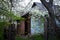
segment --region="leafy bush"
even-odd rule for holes
[[[40,35],[34,35],[29,39],[38,40],[44,40],[44,38],[42,34]]]

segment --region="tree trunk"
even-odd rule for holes
[[[50,29],[49,27],[50,31],[48,35],[49,35],[48,38],[49,36],[48,40],[55,40],[55,29],[57,26],[55,20],[54,12],[53,7],[53,0],[49,0],[49,2],[46,2],[46,0],[40,0],[44,6],[45,6],[48,11],[50,20],[51,22]],[[47,40],[47,39],[46,38],[46,40]]]

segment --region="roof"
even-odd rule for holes
[[[43,11],[43,12],[48,10],[43,6],[43,4],[42,3],[34,2],[35,3],[38,8],[39,6],[39,10]],[[54,9],[55,13],[56,16],[60,16],[60,6],[58,5],[54,5]]]
[[[39,6],[39,10],[43,11],[47,11],[47,10],[42,3],[34,2],[35,3],[38,8]]]
[[[39,10],[43,12],[46,11],[47,11],[47,10],[42,3],[34,2],[32,6],[31,5],[31,9],[33,5],[39,7]],[[60,8],[60,6],[58,5],[54,5],[55,15],[60,15],[58,8]],[[26,12],[24,15],[27,14]],[[58,12],[57,13],[57,11],[58,11]]]
[[[39,10],[43,11],[41,12],[46,11],[46,8],[41,4],[43,3],[35,2],[32,4],[33,5],[29,7],[31,7],[30,10],[34,4],[37,4],[35,6],[39,7],[38,11]],[[28,13],[30,11],[26,12],[20,15],[22,16]]]

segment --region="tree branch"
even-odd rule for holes
[[[46,0],[40,0],[42,3],[47,9],[47,11],[50,7],[51,10],[53,5],[53,0],[49,0],[49,2],[46,2]]]
[[[44,4],[42,5],[46,5],[48,2],[45,1],[47,0],[39,0]]]
[[[50,7],[51,6],[53,6],[53,0],[49,0]]]
[[[48,8],[49,8],[50,5],[48,4],[50,3],[45,1],[47,0],[40,0],[45,7]],[[47,10],[48,10],[48,9],[47,8]]]
[[[47,4],[45,0],[41,0],[42,4],[45,6],[48,11],[49,15],[51,19],[51,21],[53,25],[53,27],[57,27],[55,19],[54,11],[52,7],[53,5],[53,0],[49,0],[49,2]],[[45,3],[45,4],[44,5],[44,3]]]

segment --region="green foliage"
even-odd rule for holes
[[[2,25],[2,27],[10,25],[9,24],[9,22],[0,22],[0,28]]]
[[[40,19],[43,24],[45,21],[45,20],[43,16],[40,16]]]
[[[33,35],[30,37],[23,38],[21,37],[16,37],[16,40],[44,40],[44,38],[42,34],[38,35]]]
[[[8,21],[9,19],[12,19],[13,21],[20,20],[20,21],[24,19],[22,17],[18,17],[18,16],[14,15],[14,12],[11,10],[11,8],[9,8],[9,5],[8,6],[9,2],[3,0],[0,0],[0,16],[5,16],[6,18],[8,18]],[[3,18],[2,20],[6,21]],[[11,6],[11,5],[10,5]],[[1,19],[0,20],[1,20]],[[7,19],[6,20],[7,20]]]
[[[3,28],[8,26],[10,24],[7,22],[0,22],[0,40],[3,40],[3,30],[4,32]]]
[[[14,12],[10,11],[12,12],[6,16],[9,17],[14,21],[19,20],[20,20],[20,21],[24,19],[24,18],[16,16],[15,14],[14,16]]]
[[[22,38],[18,36],[17,35],[16,40],[28,40],[28,38]]]
[[[9,18],[13,20],[11,21],[21,20],[19,21],[24,20],[24,18],[16,16],[15,14],[14,16],[14,12],[11,10],[10,9],[8,6],[9,3],[5,1],[0,0],[0,40],[3,40],[3,28],[9,26],[10,25],[9,21],[7,21],[5,20],[9,20]],[[5,16],[7,18],[5,19],[1,18],[1,16]]]
[[[7,2],[1,1],[0,2],[0,15],[4,15],[9,13],[9,9],[7,4],[5,3]]]
[[[34,40],[44,40],[44,38],[42,34],[38,35],[33,35],[31,38]]]
[[[6,18],[9,18],[13,20],[18,20],[16,19],[20,20],[20,18],[13,14],[15,13],[10,9],[12,8],[8,7],[9,5],[8,6],[9,2],[2,0],[4,1],[1,0],[0,3],[0,7],[1,5],[0,10],[0,16],[3,15],[1,16],[6,16]]]

